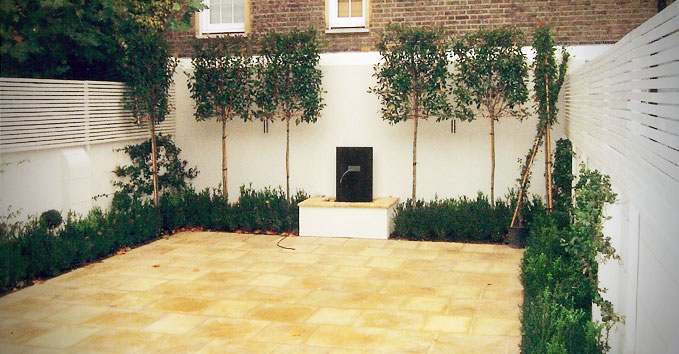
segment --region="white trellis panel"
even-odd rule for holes
[[[627,343],[635,343],[637,352],[667,352],[679,333],[679,262],[679,2],[675,2],[623,38],[606,52],[569,74],[564,86],[564,112],[567,133],[578,153],[594,167],[611,176],[612,182],[621,195],[621,201],[637,214],[631,216],[630,224],[637,224],[637,230],[625,235],[610,235],[616,237],[639,238],[634,250],[637,260],[623,260],[623,264],[637,264],[637,269],[627,271],[638,280],[637,293],[624,295],[636,298],[636,305],[626,326],[635,328],[634,333],[627,333]],[[673,300],[666,303],[655,299],[657,293],[663,293]],[[662,288],[654,289],[643,285],[652,283]]]
[[[132,113],[124,108],[124,98],[125,84],[116,82],[11,78],[0,78],[0,152],[12,152],[94,144],[148,137],[147,126],[135,124]],[[156,129],[163,134],[174,134],[175,126],[175,108]],[[170,102],[174,102],[174,86],[170,91]]]

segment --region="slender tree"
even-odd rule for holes
[[[253,69],[252,60],[249,54],[246,40],[240,37],[225,37],[212,42],[197,41],[194,46],[194,54],[192,61],[194,71],[189,78],[189,88],[196,105],[195,119],[201,121],[215,117],[221,123],[222,129],[221,145],[222,149],[222,185],[224,198],[228,198],[227,132],[226,127],[226,122],[240,116],[246,122],[250,116],[249,112],[252,101],[252,81]]]
[[[455,85],[454,92],[456,99],[455,116],[464,121],[473,121],[476,117],[475,111],[480,109],[480,115],[490,120],[491,165],[490,190],[491,203],[494,203],[495,149],[495,122],[505,116],[514,116],[522,120],[526,113],[520,106],[528,100],[528,92],[526,84],[527,70],[526,58],[521,50],[524,40],[524,35],[519,29],[510,27],[496,29],[476,31],[465,36],[456,41],[453,47],[453,52],[456,56],[455,65],[455,71],[452,75]]]
[[[382,118],[392,124],[409,120],[413,120],[412,185],[412,200],[416,200],[417,151],[418,124],[420,119],[436,117],[438,121],[451,118],[453,110],[447,99],[448,87],[448,73],[447,68],[449,64],[446,37],[440,29],[429,29],[391,25],[383,32],[377,47],[382,57],[382,61],[375,65],[373,75],[377,80],[376,86],[368,90],[380,96]]]
[[[151,145],[153,180],[153,193],[154,205],[159,206],[156,137],[156,125],[164,120],[172,107],[168,99],[169,89],[172,83],[172,77],[178,61],[170,55],[169,46],[163,32],[169,28],[179,28],[186,27],[192,13],[203,8],[201,0],[159,0],[155,1],[133,0],[112,0],[115,16],[114,31],[122,53],[121,64],[122,75],[128,89],[126,93],[126,107],[131,110],[138,123],[148,125],[151,138]]]
[[[149,128],[151,143],[153,182],[153,197],[155,205],[159,205],[158,192],[158,178],[156,136],[156,125],[164,120],[171,110],[171,105],[168,99],[168,95],[177,61],[169,55],[168,46],[161,33],[147,30],[140,26],[134,35],[128,34],[127,39],[124,43],[125,51],[122,62],[123,71],[128,90],[126,92],[127,107],[132,111],[135,118],[139,124],[146,124]]]
[[[316,122],[323,107],[321,79],[322,73],[318,66],[321,44],[314,29],[310,29],[302,31],[294,29],[286,33],[269,33],[263,36],[259,44],[259,54],[255,69],[257,79],[254,92],[255,101],[258,107],[257,113],[261,119],[272,120],[277,118],[286,123],[286,194],[290,199],[290,160],[289,156],[290,134],[290,121],[294,119],[296,124]]]

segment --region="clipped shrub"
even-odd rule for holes
[[[232,206],[235,214],[235,224],[237,228],[246,231],[266,230],[276,232],[293,231],[298,230],[298,203],[308,198],[308,195],[302,191],[298,191],[292,199],[287,199],[286,194],[281,187],[275,188],[266,187],[258,191],[254,190],[251,186],[247,187],[243,186],[240,187],[240,196],[237,202]]]
[[[466,197],[427,201],[419,200],[415,201],[409,200],[397,206],[394,218],[394,231],[390,237],[411,240],[448,241],[501,242],[511,220],[511,206],[515,199],[510,193],[504,200],[497,200],[493,206],[484,194],[479,193],[475,200]],[[525,213],[530,219],[534,210],[539,210],[542,206],[540,199],[534,199],[532,203],[524,203]]]
[[[56,228],[62,224],[63,220],[60,212],[56,210],[52,209],[42,213],[39,218],[40,224],[48,229],[52,229]]]

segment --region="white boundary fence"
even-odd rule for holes
[[[52,148],[78,146],[141,138],[145,138],[149,134],[146,127],[135,124],[132,113],[124,108],[123,96],[125,89],[125,84],[117,82],[31,79],[21,78],[0,78],[0,153],[37,150]],[[164,122],[159,125],[158,130],[164,134],[174,134],[175,126],[174,108]],[[170,102],[174,102],[174,87],[171,87]]]
[[[627,35],[602,55],[570,73],[564,88],[564,103],[566,134],[572,140],[578,154],[592,167],[610,175],[620,200],[613,222],[620,223],[613,236],[617,249],[623,256],[623,264],[611,280],[602,279],[617,297],[617,307],[628,317],[619,345],[625,345],[625,352],[671,352],[679,347],[679,247],[679,2],[675,2],[664,10]],[[617,289],[609,285],[618,281]]]

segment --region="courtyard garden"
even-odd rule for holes
[[[118,139],[126,144],[113,151],[123,162],[111,168],[111,191],[92,197],[107,206],[92,206],[86,213],[52,209],[26,216],[11,208],[0,216],[0,352],[88,352],[381,353],[605,353],[612,350],[610,335],[626,323],[599,280],[605,261],[623,261],[605,227],[609,208],[620,200],[611,178],[577,156],[573,141],[557,130],[571,54],[556,44],[550,25],[535,27],[529,35],[516,27],[484,28],[453,36],[440,28],[391,24],[383,28],[374,47],[379,56],[368,87],[353,88],[380,102],[374,117],[388,126],[408,124],[407,148],[388,152],[408,167],[407,194],[393,209],[393,230],[386,240],[300,236],[300,203],[318,194],[319,184],[299,188],[314,172],[294,165],[310,166],[314,152],[294,147],[334,104],[319,63],[328,44],[314,27],[194,40],[188,69],[171,52],[166,31],[191,26],[191,15],[205,8],[199,0],[113,1],[75,10],[82,28],[72,27],[68,16],[55,19],[59,34],[25,30],[3,7],[2,40],[12,38],[2,49],[2,77],[115,80],[126,84],[120,100],[129,120],[145,131],[145,139]],[[452,135],[459,125],[482,124],[487,145],[469,166],[458,162],[455,169],[488,171],[475,195],[442,193],[431,186],[450,184],[441,177],[433,182],[431,165],[442,164],[429,148],[421,149],[433,122],[449,124]],[[259,169],[243,180],[243,151],[229,146],[251,123],[263,124],[266,135],[270,123],[282,124],[285,134],[277,154],[280,183],[262,187]],[[160,132],[162,123],[177,113],[191,112],[190,121],[219,131],[219,146],[201,141],[198,130],[175,134],[196,135],[201,146],[188,146],[200,155],[219,156],[218,183],[202,189],[195,187],[202,171],[183,155],[176,137]],[[64,32],[76,46],[60,46],[41,64],[40,42],[63,41]],[[175,107],[176,79],[184,74],[191,107]],[[519,121],[529,141],[503,136],[506,121]],[[68,5],[54,4],[31,16],[70,12]],[[249,143],[253,151],[273,146],[263,138]],[[0,175],[26,161],[0,162]],[[529,147],[525,156],[512,156],[511,144]],[[496,179],[512,181],[505,194],[496,191]],[[544,176],[544,191],[531,186],[534,175]],[[436,191],[433,198],[418,197],[418,187]],[[12,125],[12,110],[3,109],[1,118]],[[81,51],[86,58],[74,61],[72,51]],[[418,180],[418,165],[427,172]]]

